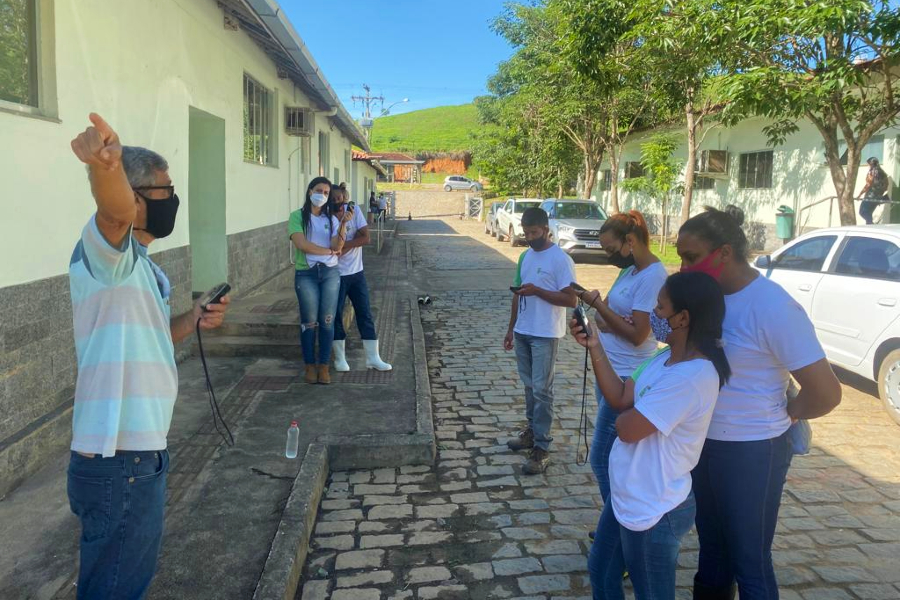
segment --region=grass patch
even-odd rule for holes
[[[681,263],[681,258],[678,256],[675,245],[670,243],[666,243],[662,252],[659,249],[659,238],[651,236],[650,251],[659,258],[664,265],[671,267],[680,267]]]
[[[469,150],[471,146],[470,134],[475,132],[479,127],[477,113],[474,103],[463,105],[438,107],[375,119],[372,131],[370,145],[376,151],[421,152],[448,152]]]

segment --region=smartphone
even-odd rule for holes
[[[221,299],[232,289],[228,283],[221,283],[210,290],[201,298],[200,305],[205,309],[207,305],[220,303]]]
[[[591,337],[591,330],[587,320],[586,312],[582,306],[579,306],[574,309],[573,316],[577,322],[582,328],[587,337]]]
[[[512,286],[509,288],[511,292],[516,293],[518,293],[522,288],[522,286]]]
[[[570,282],[570,287],[574,290],[579,293],[582,293],[587,291],[586,289],[575,282]]]

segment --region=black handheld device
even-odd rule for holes
[[[205,310],[207,305],[220,303],[222,298],[232,289],[228,283],[221,283],[210,290],[202,297],[200,304]]]
[[[577,322],[583,329],[584,332],[587,337],[591,337],[591,330],[587,321],[586,311],[584,310],[583,306],[579,306],[574,309],[573,316]]]
[[[582,293],[587,291],[584,287],[580,285],[576,282],[570,282],[570,287],[574,290],[579,293]]]
[[[514,293],[518,293],[522,288],[522,286],[510,286],[510,291]]]

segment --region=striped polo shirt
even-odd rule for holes
[[[78,373],[74,402],[72,450],[112,457],[117,449],[143,451],[164,449],[177,394],[178,382],[170,327],[169,282],[162,270],[148,258],[146,249],[129,233],[120,248],[112,247],[98,230],[95,214],[85,227],[72,255],[69,272]]]

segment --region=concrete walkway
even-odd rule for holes
[[[523,423],[524,407],[513,355],[501,349],[510,303],[508,287],[520,249],[513,249],[484,237],[480,224],[452,220],[404,222],[399,235],[412,243],[415,280],[434,294],[435,304],[422,312],[439,450],[435,468],[364,469],[333,472],[320,510],[303,584],[296,600],[361,600],[526,598],[530,600],[591,597],[586,568],[589,529],[595,526],[601,507],[597,487],[589,467],[579,464],[584,442],[579,440],[583,353],[569,338],[561,343],[556,380],[556,417],[551,466],[543,476],[526,476],[520,471],[524,456],[509,452],[504,443]],[[814,452],[794,460],[783,502],[773,553],[784,600],[900,599],[900,471],[900,431],[883,412],[870,384],[845,376],[843,405],[831,415],[814,423]],[[679,561],[677,598],[688,599],[699,547],[693,532],[685,540]],[[608,266],[577,265],[578,279],[587,287],[609,288],[616,271]],[[597,407],[590,388],[586,412],[592,417]]]

